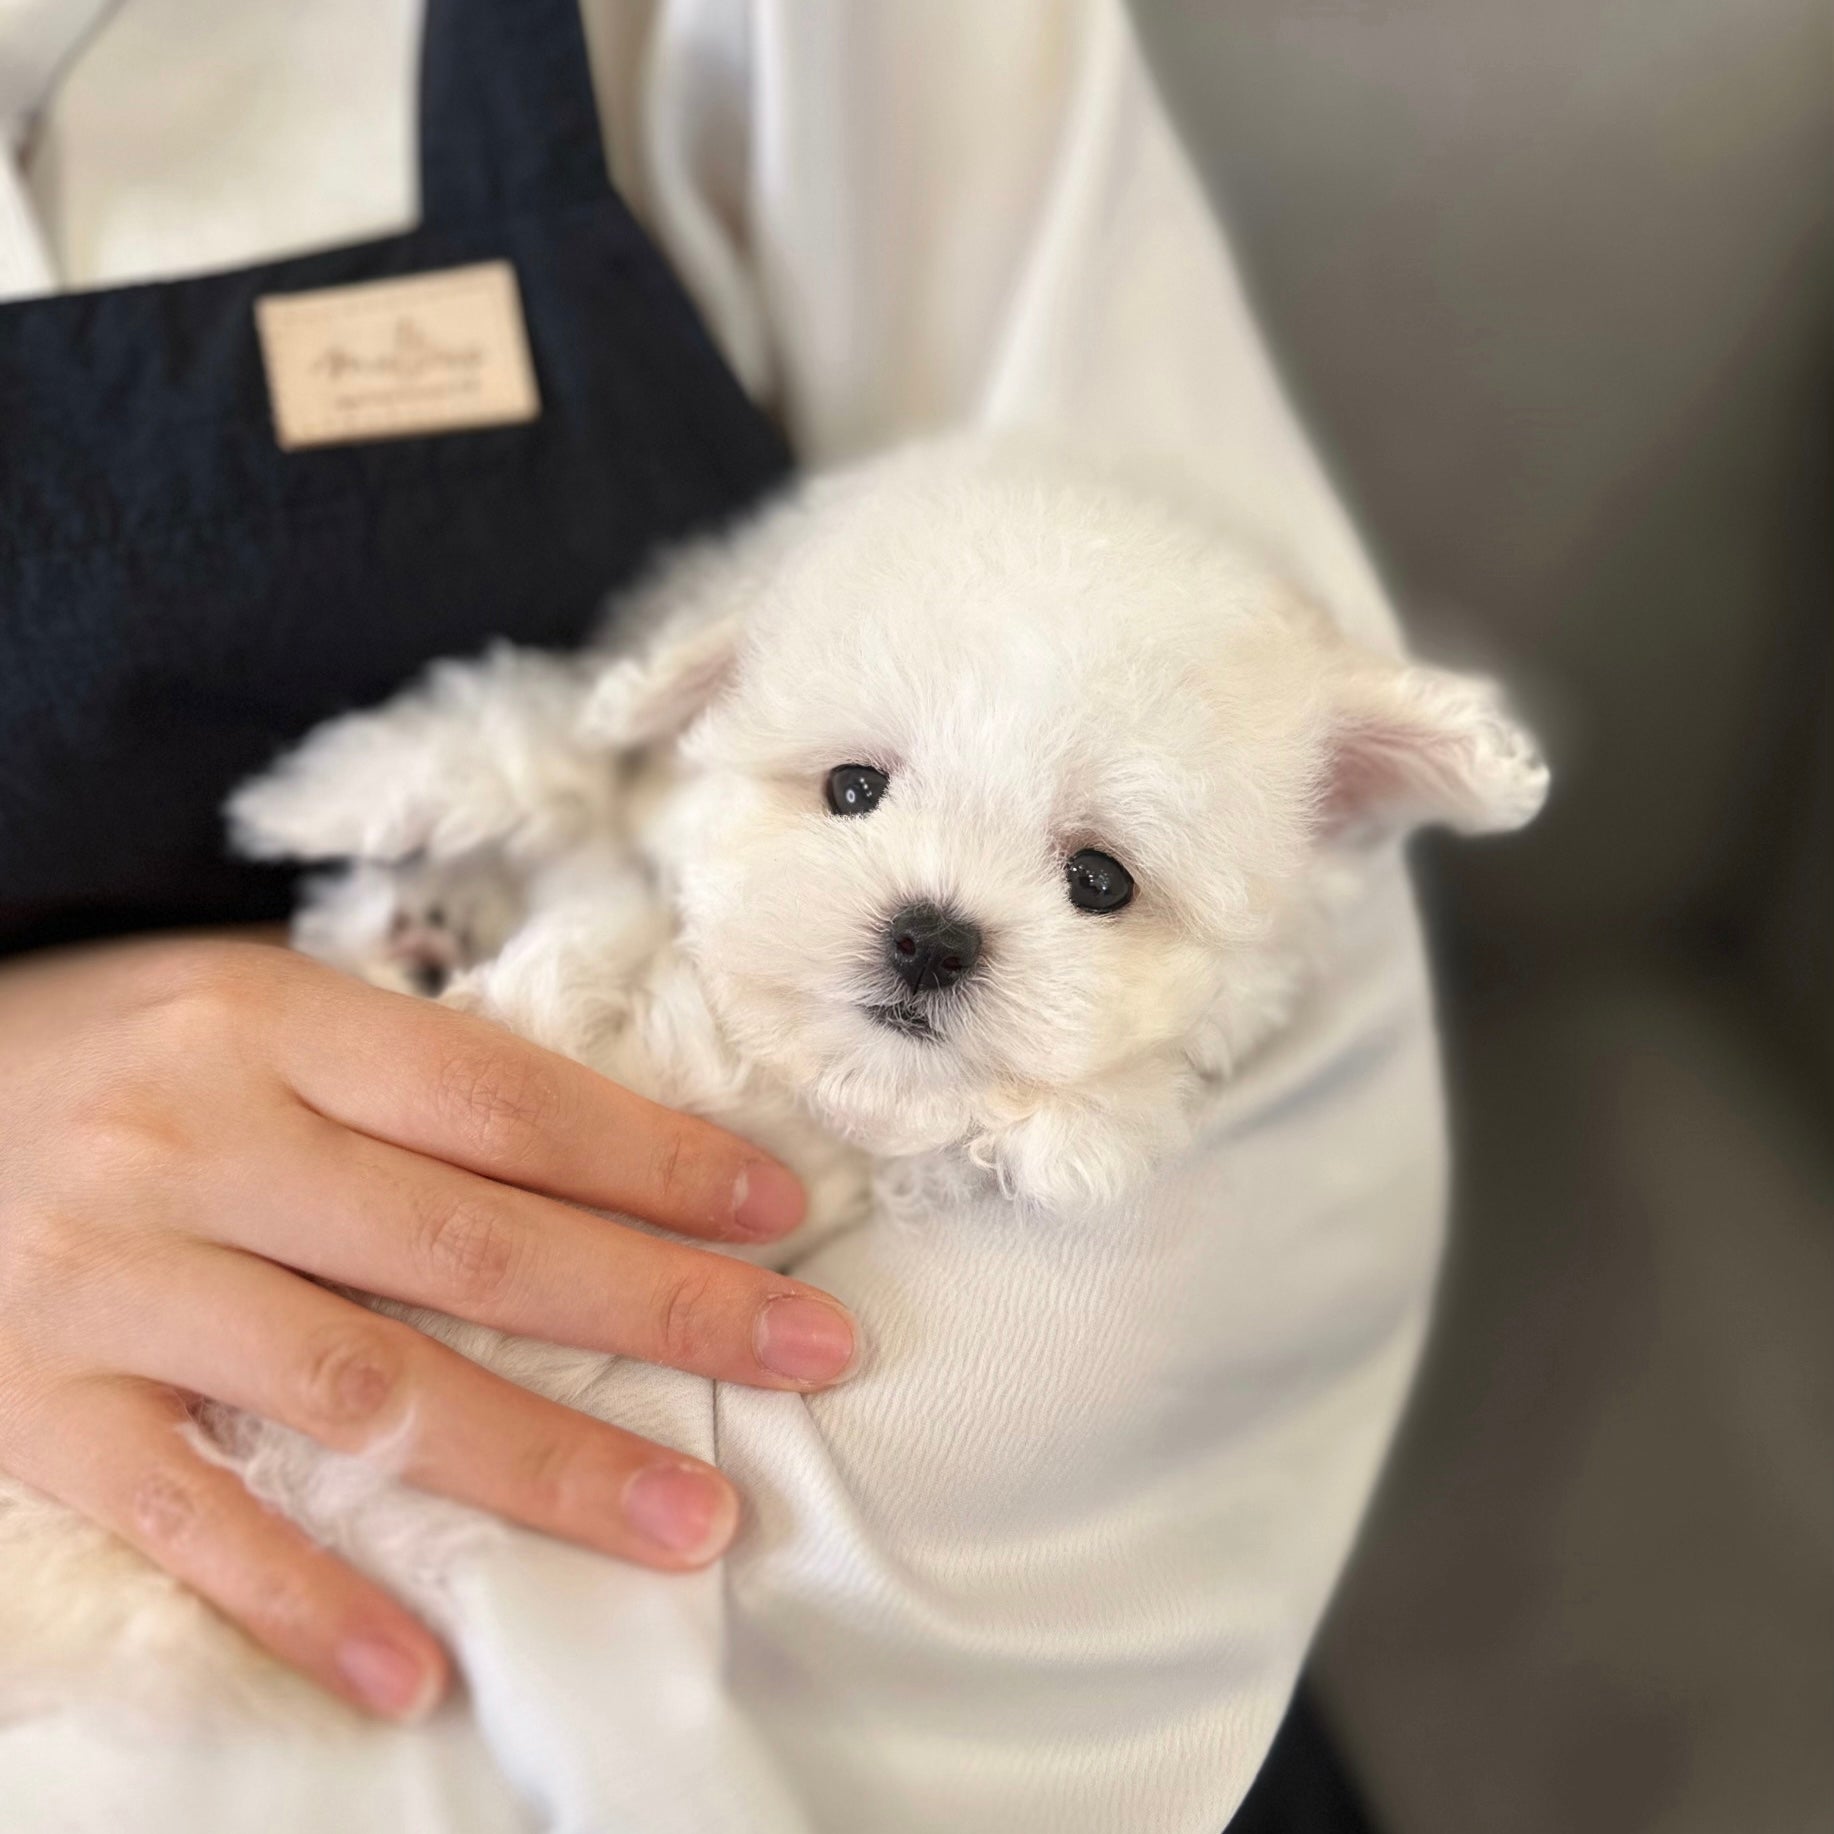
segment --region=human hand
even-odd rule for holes
[[[200,1396],[250,1410],[347,1452],[398,1439],[407,1481],[620,1557],[663,1568],[693,1568],[719,1555],[736,1527],[737,1497],[716,1470],[517,1388],[410,1327],[328,1291],[305,1274],[523,1334],[763,1386],[809,1391],[841,1377],[854,1357],[853,1325],[840,1305],[791,1278],[603,1220],[571,1205],[617,1210],[706,1240],[771,1240],[801,1219],[803,1193],[784,1167],[708,1123],[668,1111],[482,1021],[368,987],[274,945],[184,936],[95,946],[0,963],[0,1469],[103,1523],[206,1597],[282,1659],[372,1712],[410,1718],[445,1689],[447,1661],[436,1639],[391,1597],[261,1504],[178,1432]]]

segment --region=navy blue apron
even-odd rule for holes
[[[682,292],[607,180],[576,0],[428,0],[421,73],[422,225],[411,233],[224,274],[0,306],[0,949],[172,924],[274,919],[290,906],[290,875],[226,858],[220,807],[228,789],[321,719],[384,697],[432,656],[473,653],[500,634],[530,645],[571,645],[593,625],[606,591],[628,578],[657,544],[731,517],[786,473],[784,445],[727,372]],[[497,258],[515,265],[542,404],[533,423],[283,453],[276,443],[253,317],[258,297],[422,273]]]

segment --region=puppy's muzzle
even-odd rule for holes
[[[981,955],[983,939],[980,930],[970,921],[928,902],[909,905],[895,914],[887,926],[886,955],[888,963],[913,996],[949,988],[972,972]]]

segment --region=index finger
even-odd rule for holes
[[[805,1198],[797,1177],[773,1158],[711,1123],[661,1106],[483,1019],[332,975],[282,1010],[277,1066],[301,1101],[346,1127],[510,1184],[599,1209],[614,1210],[701,1238],[758,1241],[779,1237],[802,1219]]]

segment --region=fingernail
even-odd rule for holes
[[[381,1638],[361,1636],[344,1643],[337,1654],[339,1672],[368,1706],[392,1719],[405,1721],[423,1718],[438,1700],[442,1682],[438,1670],[404,1647]]]
[[[687,1466],[652,1466],[637,1471],[626,1483],[622,1501],[627,1523],[645,1538],[672,1553],[712,1555],[726,1544],[736,1523],[736,1501],[729,1487],[716,1477]]]
[[[800,1181],[787,1169],[769,1160],[755,1160],[739,1169],[733,1188],[733,1226],[748,1236],[768,1238],[782,1234],[802,1219],[806,1200]]]
[[[809,1383],[831,1383],[848,1370],[856,1354],[856,1333],[851,1319],[837,1305],[801,1295],[782,1295],[767,1302],[758,1315],[754,1333],[755,1352],[762,1366],[790,1380]]]

